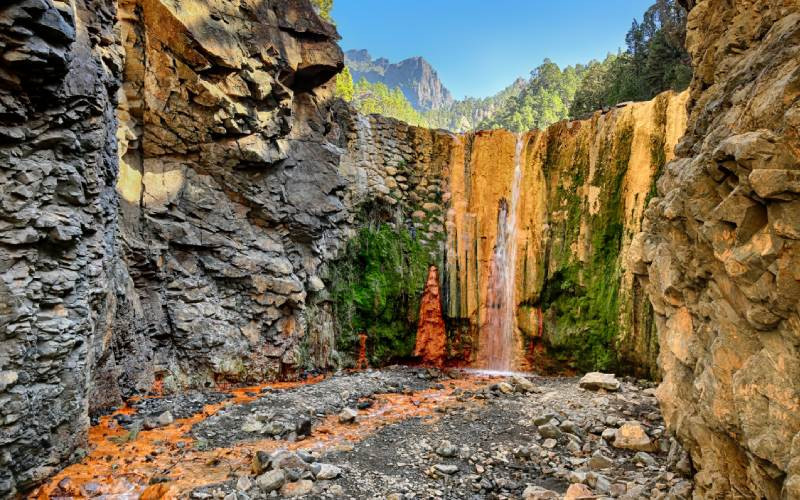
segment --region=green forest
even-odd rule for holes
[[[607,56],[602,62],[596,60],[563,68],[547,59],[532,71],[528,80],[519,79],[494,96],[480,99],[470,98],[454,102],[447,107],[422,113],[414,109],[399,89],[391,89],[380,83],[370,83],[365,80],[354,82],[347,68],[336,79],[336,94],[365,114],[376,113],[406,121],[411,124],[460,132],[478,129],[502,128],[517,132],[546,127],[561,120],[582,118],[597,110],[607,108],[622,102],[647,100],[668,89],[679,91],[688,87],[692,74],[689,57],[684,47],[686,32],[686,12],[673,0],[656,0],[639,21],[634,19],[626,37],[626,49]],[[314,0],[323,16],[329,16],[333,0]]]

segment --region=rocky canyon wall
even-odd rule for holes
[[[159,386],[169,390],[275,377],[294,372],[301,361],[307,301],[325,287],[317,273],[320,262],[337,254],[349,221],[343,192],[348,180],[337,171],[342,150],[335,145],[341,134],[330,114],[330,91],[325,83],[343,67],[335,29],[316,15],[307,0],[176,1],[142,0],[16,0],[0,6],[0,181],[2,188],[0,211],[0,498],[28,488],[80,454],[91,414],[120,402],[122,397]]]
[[[300,344],[306,327],[303,311],[308,297],[323,288],[317,271],[321,261],[335,253],[347,214],[341,195],[346,180],[336,171],[340,154],[325,138],[331,127],[330,90],[323,85],[343,66],[335,29],[315,15],[306,1],[253,1],[234,2],[122,0],[118,12],[121,43],[124,48],[124,81],[118,108],[120,249],[130,278],[123,282],[125,300],[116,316],[114,347],[96,377],[99,394],[148,390],[156,381],[169,390],[213,385],[219,382],[269,379],[292,373],[301,362]]]
[[[0,497],[25,489],[63,465],[83,444],[90,416],[133,394],[295,376],[306,370],[335,368],[354,363],[362,337],[366,356],[372,363],[413,356],[417,325],[425,332],[416,354],[436,362],[476,363],[484,336],[501,309],[510,311],[512,368],[612,368],[657,377],[656,353],[665,378],[659,393],[669,424],[692,450],[703,495],[799,496],[798,333],[798,160],[800,15],[796,1],[735,2],[703,0],[691,9],[689,45],[698,71],[690,94],[665,93],[650,102],[625,104],[605,113],[517,136],[502,130],[459,135],[414,127],[379,116],[362,117],[331,97],[331,79],[343,66],[335,28],[318,17],[307,0],[15,0],[0,7],[0,402]],[[509,303],[497,298],[499,268],[511,285]]]
[[[631,267],[639,273],[655,309],[661,353],[659,359],[664,379],[657,393],[668,425],[690,451],[697,470],[695,492],[701,498],[800,498],[800,240],[800,4],[795,0],[736,1],[704,0],[683,2],[690,7],[687,44],[696,71],[691,88],[689,130],[677,149],[677,159],[666,166],[657,194],[648,207],[643,233],[636,237]]]
[[[114,110],[114,97],[120,85],[121,53],[114,34],[115,10],[111,0],[81,0],[70,2],[30,0],[4,3],[0,9],[0,244],[0,498],[52,475],[84,440],[89,421],[91,368],[102,355],[102,346],[112,338],[115,294],[111,284],[121,269],[114,238],[117,225],[115,183],[117,171]]]

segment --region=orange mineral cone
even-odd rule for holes
[[[440,296],[438,272],[436,266],[430,266],[427,280],[420,307],[420,314],[414,356],[420,357],[423,363],[440,366],[444,363],[446,347],[446,332],[443,317]]]

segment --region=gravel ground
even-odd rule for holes
[[[289,443],[313,434],[322,418],[362,405],[351,427],[366,426],[396,410],[378,397],[382,394],[411,394],[440,388],[442,405],[429,412],[390,421],[350,445],[330,449],[261,457],[259,466],[246,475],[192,491],[191,498],[224,498],[228,500],[290,496],[306,498],[400,499],[407,498],[487,499],[492,498],[577,498],[580,494],[600,498],[690,498],[692,484],[684,478],[690,467],[686,456],[675,440],[666,435],[653,392],[647,384],[625,379],[615,393],[595,392],[579,388],[578,378],[489,377],[396,367],[390,369],[335,376],[319,383],[281,391],[269,391],[255,401],[227,409],[195,425],[191,435],[211,446],[229,446],[270,435]],[[377,399],[386,407],[377,415],[365,410]],[[467,378],[470,384],[457,384],[452,378]]]

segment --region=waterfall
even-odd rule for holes
[[[511,371],[512,365],[515,319],[515,303],[514,298],[516,275],[517,235],[517,216],[522,173],[521,160],[524,138],[522,134],[517,134],[514,158],[514,169],[510,201],[501,198],[498,213],[498,230],[490,272],[487,294],[487,307],[486,320],[481,330],[478,357],[479,366],[486,369],[504,371]]]

